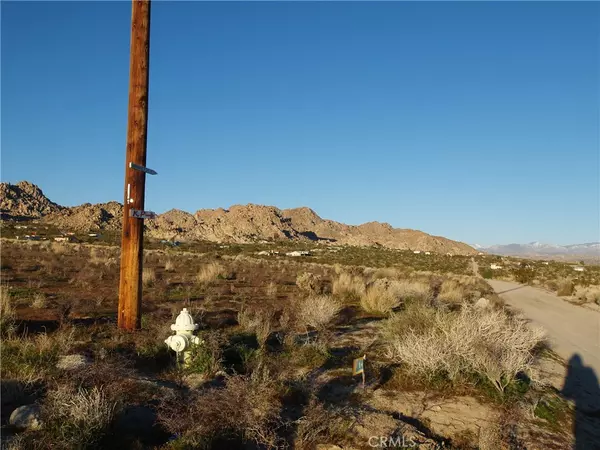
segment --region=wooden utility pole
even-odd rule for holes
[[[144,210],[145,182],[146,148],[147,138],[149,61],[150,9],[150,0],[132,0],[132,17],[130,63],[130,79],[129,92],[124,204],[123,213],[118,317],[118,327],[129,330],[139,329],[141,325],[142,274],[143,260],[143,240],[144,222],[138,213]]]

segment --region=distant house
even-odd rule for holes
[[[294,251],[286,253],[286,256],[298,257],[303,256],[309,256],[310,254],[310,252],[306,251]]]
[[[416,250],[412,252],[415,254],[419,254],[422,252],[418,250]]]
[[[549,262],[545,261],[542,263],[545,265],[549,265]]]
[[[425,252],[425,255],[431,255],[431,253],[429,252]]]
[[[573,270],[579,272],[584,272],[584,267],[578,266],[574,267],[573,266]]]
[[[503,269],[502,268],[502,266],[494,263],[490,264],[490,269],[495,270]]]

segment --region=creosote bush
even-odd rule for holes
[[[402,313],[389,319],[384,328],[384,334],[387,346],[387,356],[394,361],[404,363],[412,371],[427,377],[433,377],[442,372],[452,380],[458,376],[476,372],[487,378],[501,392],[513,381],[518,373],[530,371],[533,360],[533,349],[543,340],[543,331],[538,328],[530,328],[523,320],[507,315],[503,310],[481,310],[465,305],[459,312],[452,313],[437,311],[431,311],[423,307],[412,312],[418,319],[414,325],[401,317]]]

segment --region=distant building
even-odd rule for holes
[[[310,254],[310,252],[306,251],[294,251],[286,253],[286,256],[298,257],[303,256],[309,256]]]
[[[490,263],[490,269],[495,270],[503,269],[502,268],[502,266],[497,264],[492,263],[491,265]]]
[[[429,252],[425,252],[425,255],[431,255],[431,253]]]
[[[412,252],[415,254],[419,254],[422,252],[418,250],[416,250]]]
[[[573,266],[573,270],[580,272],[584,272],[584,267],[578,266],[574,267]]]

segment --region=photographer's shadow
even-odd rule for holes
[[[569,359],[567,371],[563,388],[561,392],[564,398],[575,401],[574,435],[575,439],[574,450],[600,450],[600,389],[598,377],[591,367],[585,366],[579,354],[575,354]]]

